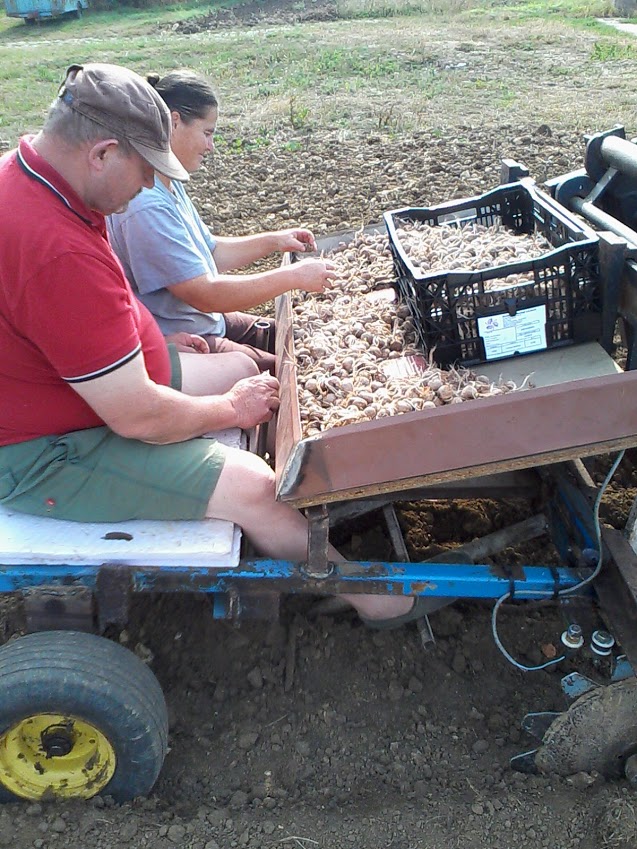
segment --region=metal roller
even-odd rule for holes
[[[637,232],[631,228],[621,223],[618,219],[595,206],[591,201],[576,196],[570,197],[570,208],[601,229],[610,231],[624,239],[631,245],[637,247]]]
[[[637,145],[631,141],[626,139],[614,136],[610,136],[602,140],[600,147],[601,156],[608,167],[612,168],[625,175],[633,177],[637,177]]]
[[[637,144],[625,138],[624,127],[618,126],[610,130],[588,137],[585,158],[585,169],[565,175],[547,183],[557,201],[577,213],[600,229],[610,231],[626,241],[632,247],[637,247]]]
[[[588,136],[584,163],[586,172],[594,182],[598,182],[610,167],[627,176],[637,177],[637,144],[625,138],[625,130],[623,126],[616,126],[610,130]]]

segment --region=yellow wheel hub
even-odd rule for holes
[[[57,798],[91,798],[105,788],[114,774],[116,761],[114,749],[106,737],[92,724],[68,715],[50,714],[37,714],[18,722],[0,737],[0,783],[16,796],[26,799]]]

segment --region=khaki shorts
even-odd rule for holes
[[[153,445],[120,437],[106,427],[98,427],[57,436],[44,437],[13,445],[0,447],[0,503],[18,511],[61,519],[90,522],[115,522],[133,519],[192,520],[204,518],[208,502],[221,474],[225,457],[225,447],[213,439],[196,439],[168,445]],[[181,386],[176,351],[171,351],[173,389]]]

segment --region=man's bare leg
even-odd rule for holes
[[[308,522],[301,513],[289,505],[275,500],[275,475],[264,461],[256,455],[237,449],[228,449],[225,463],[217,485],[209,501],[206,517],[225,519],[237,523],[262,556],[301,562],[307,560]],[[414,600],[410,597],[362,594],[343,594],[342,597],[367,619],[384,619],[402,615],[411,609]],[[335,561],[344,561],[343,557],[331,546],[329,556]]]
[[[182,371],[182,384],[181,391],[191,396],[216,395],[225,393],[241,379],[257,375],[259,371],[255,363],[246,354],[234,352],[232,353],[221,353],[210,356],[194,353],[179,353],[179,357]]]

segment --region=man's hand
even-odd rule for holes
[[[248,429],[271,419],[274,413],[279,407],[279,380],[265,372],[257,376],[245,378],[237,382],[234,386],[226,395],[232,405],[237,417],[236,426],[244,429]]]
[[[317,250],[316,242],[312,232],[303,228],[291,228],[293,229],[279,231],[275,234],[278,239],[278,250],[282,252],[288,251],[293,252],[312,252]]]
[[[201,353],[205,354],[210,353],[209,345],[203,337],[185,332],[179,332],[165,337],[167,343],[173,343],[179,352],[186,353]]]
[[[338,276],[333,263],[323,260],[308,258],[292,264],[288,268],[294,280],[292,288],[297,288],[308,292],[321,293],[332,287],[333,282]]]

